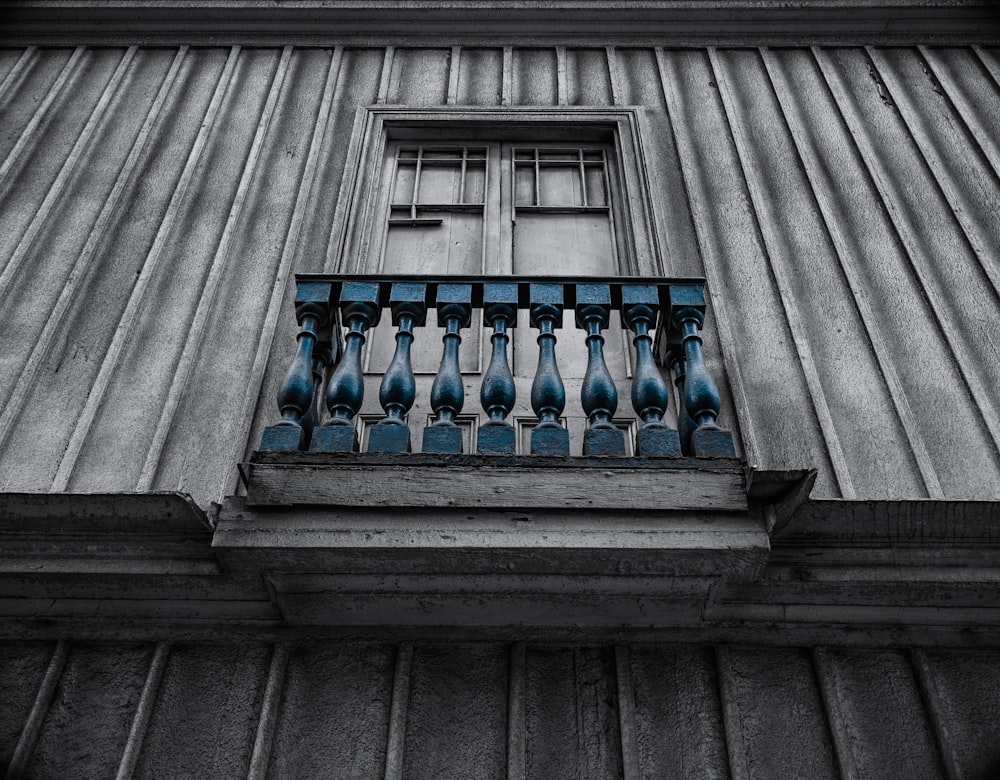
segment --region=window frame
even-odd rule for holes
[[[593,142],[609,145],[615,159],[608,161],[609,171],[614,170],[617,181],[612,183],[612,191],[617,191],[621,220],[616,225],[625,254],[619,260],[621,275],[667,275],[662,248],[668,246],[662,233],[662,222],[655,217],[650,175],[642,141],[645,116],[643,107],[631,106],[602,108],[576,107],[446,107],[424,108],[378,105],[359,108],[356,115],[325,263],[326,270],[342,273],[357,273],[371,270],[370,253],[381,251],[381,193],[388,142],[392,140],[453,141],[457,138],[486,142],[542,143],[552,141],[574,144]],[[503,269],[486,266],[486,273],[503,273]]]

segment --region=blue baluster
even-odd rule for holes
[[[300,421],[304,434],[304,446],[308,448],[313,431],[319,420],[319,408],[323,387],[323,382],[327,366],[332,362],[332,343],[329,332],[320,336],[312,358],[313,392],[313,397],[307,412]]]
[[[659,301],[659,293],[656,285],[623,285],[622,290],[622,322],[634,335],[633,342],[636,352],[636,363],[633,375],[631,393],[633,407],[643,423],[636,436],[636,455],[643,457],[676,457],[681,455],[680,437],[678,431],[667,426],[662,419],[669,405],[669,393],[668,386],[656,364],[653,353],[651,333],[655,327]]]
[[[364,387],[361,357],[367,331],[378,324],[381,312],[380,292],[378,283],[360,282],[344,282],[340,295],[341,315],[348,328],[342,357],[328,383],[325,401],[331,417],[325,424],[314,429],[309,450],[315,452],[353,452],[358,450],[358,442],[354,418],[363,403]]]
[[[675,397],[677,409],[678,431],[683,454],[692,455],[691,435],[696,427],[694,421],[688,413],[684,402],[685,392],[686,362],[680,333],[672,329],[668,334],[665,345],[665,359],[673,373],[676,390]]]
[[[411,364],[411,348],[414,338],[414,327],[425,325],[426,311],[426,283],[392,283],[390,298],[393,322],[397,327],[396,348],[389,366],[385,372],[380,386],[379,399],[386,416],[372,427],[368,444],[368,452],[391,453],[403,453],[411,451],[409,428],[405,418],[415,399],[416,384]]]
[[[328,319],[330,298],[332,291],[332,284],[311,282],[298,284],[296,295],[296,315],[300,328],[297,338],[296,354],[282,382],[277,395],[277,400],[282,419],[278,424],[265,428],[260,450],[282,452],[298,451],[305,446],[306,434],[301,421],[308,413],[314,397],[313,357],[319,329]]]
[[[440,284],[437,289],[436,300],[439,326],[443,325],[446,329],[442,359],[431,390],[431,405],[436,418],[435,422],[424,429],[422,451],[449,454],[461,454],[463,449],[461,428],[454,421],[464,405],[464,390],[459,361],[460,329],[471,324],[472,296],[472,286],[468,284]]]
[[[691,451],[697,457],[735,457],[735,448],[731,432],[720,428],[716,423],[721,403],[717,388],[705,365],[701,339],[699,332],[704,322],[705,308],[704,288],[700,285],[672,285],[670,291],[672,320],[682,339],[685,362],[685,378],[684,401],[686,409],[696,426],[691,436]]]
[[[516,430],[506,419],[514,405],[516,398],[515,385],[507,357],[508,329],[515,326],[518,301],[518,288],[517,284],[497,283],[486,283],[483,288],[484,320],[494,329],[491,337],[492,353],[489,366],[483,377],[480,396],[482,405],[489,418],[489,422],[479,428],[477,439],[477,450],[479,454],[502,455],[513,455],[516,451]]]
[[[531,326],[538,328],[539,360],[531,391],[532,407],[538,419],[531,436],[531,453],[535,455],[550,455],[569,456],[569,432],[559,424],[559,418],[565,406],[565,389],[558,369],[555,351],[556,339],[553,330],[562,325],[563,287],[559,284],[531,284],[529,289]]]
[[[625,456],[624,433],[615,426],[612,421],[618,402],[617,389],[607,367],[604,355],[604,337],[600,334],[610,321],[611,297],[611,287],[607,284],[578,284],[576,288],[576,326],[587,331],[588,364],[581,390],[582,406],[590,421],[584,436],[584,455],[609,456]]]

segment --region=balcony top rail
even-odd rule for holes
[[[619,404],[616,384],[606,364],[604,332],[614,312],[631,335],[635,350],[630,399],[641,425],[636,433],[635,454],[642,457],[736,457],[732,434],[718,425],[720,396],[705,363],[700,333],[707,310],[703,278],[366,275],[297,274],[296,317],[300,327],[297,350],[277,395],[281,421],[265,430],[260,449],[266,452],[350,453],[360,451],[356,418],[364,397],[363,344],[387,310],[396,329],[396,349],[382,376],[378,399],[386,416],[371,427],[367,451],[381,453],[411,452],[407,414],[414,403],[417,385],[410,359],[415,329],[426,325],[428,310],[436,309],[437,326],[444,328],[442,357],[429,394],[435,419],[423,429],[422,452],[459,455],[463,450],[463,436],[456,419],[465,403],[459,356],[462,330],[471,327],[473,311],[482,311],[482,326],[491,330],[492,355],[482,378],[480,401],[488,421],[478,427],[477,454],[513,456],[517,448],[517,432],[507,419],[516,402],[516,386],[507,356],[511,329],[517,327],[517,310],[528,311],[531,329],[537,330],[538,362],[531,386],[531,405],[537,419],[531,429],[531,455],[569,456],[569,431],[559,422],[566,405],[566,389],[558,368],[555,330],[563,326],[565,313],[572,313],[576,327],[584,332],[588,366],[580,388],[580,402],[587,419],[583,445],[584,456],[625,456],[624,432],[613,422]],[[672,373],[677,429],[663,422],[672,402],[667,380]]]

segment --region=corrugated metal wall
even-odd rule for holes
[[[1000,776],[1000,656],[995,651],[798,649],[737,646],[699,647],[639,646],[631,648],[485,644],[392,645],[326,642],[285,645],[13,643],[0,647],[0,763],[34,778],[134,776],[145,777],[543,778],[547,780],[601,778],[774,778],[983,779]]]
[[[739,408],[748,457],[763,468],[818,467],[817,496],[1000,498],[1000,299],[1000,145],[1000,50],[975,48],[663,50],[457,47],[436,49],[32,48],[0,53],[0,490],[89,490],[180,489],[203,503],[234,491],[236,463],[264,424],[275,419],[272,396],[294,342],[288,274],[323,270],[355,110],[377,102],[418,105],[637,104],[647,108],[647,147],[667,238],[669,273],[707,275],[715,304],[712,352],[724,348],[731,394],[724,413],[729,425]]]

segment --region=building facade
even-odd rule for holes
[[[1,759],[10,777],[483,777],[1000,778],[1000,667],[997,576],[1000,511],[1000,22],[988,4],[575,2],[133,3],[7,2],[0,54],[0,527]],[[670,403],[657,414],[656,389],[630,402],[653,357],[643,355],[641,306]],[[493,354],[509,361],[499,392],[479,403]],[[547,315],[555,325],[557,382],[545,353]],[[498,430],[509,421],[510,450],[485,454]],[[397,358],[413,332],[409,371]]]

